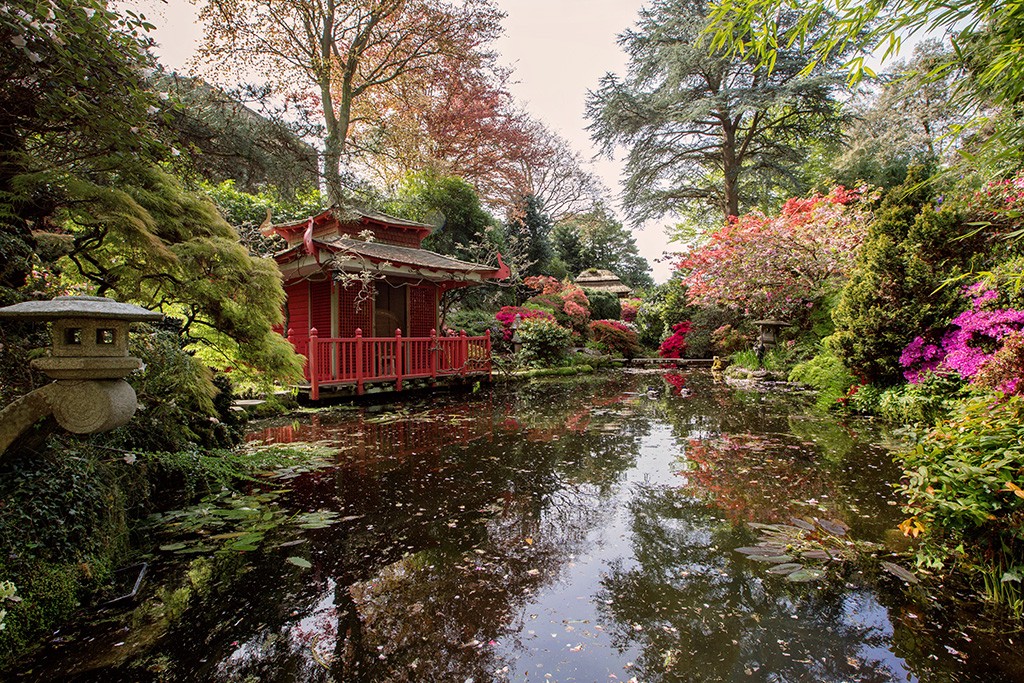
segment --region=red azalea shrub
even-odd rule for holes
[[[1024,332],[1018,331],[1009,334],[1002,339],[1002,347],[983,362],[973,380],[973,384],[1000,391],[1007,395],[1016,394],[1024,394]]]
[[[503,340],[507,342],[511,340],[514,334],[512,327],[516,315],[519,315],[522,321],[533,318],[540,318],[555,322],[555,316],[546,311],[521,307],[511,306],[505,306],[495,314],[495,318],[502,327]]]
[[[623,322],[612,320],[598,320],[590,323],[589,327],[592,341],[612,353],[618,353],[627,358],[634,358],[642,352],[637,333]]]
[[[621,316],[621,320],[627,323],[631,323],[635,322],[641,301],[638,299],[631,298],[621,300],[620,304]]]
[[[686,350],[687,346],[685,338],[691,329],[691,325],[690,321],[684,321],[676,324],[672,328],[673,334],[666,338],[661,344],[658,352],[661,357],[668,358],[682,358]]]

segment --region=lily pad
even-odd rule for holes
[[[791,562],[794,559],[791,555],[785,554],[779,555],[749,555],[748,558],[753,561],[776,564]]]
[[[827,532],[836,536],[846,536],[848,529],[846,525],[840,522],[832,520],[827,520],[816,518],[815,521],[817,525]]]
[[[823,570],[811,568],[805,568],[800,570],[792,572],[786,577],[788,581],[797,583],[817,581],[823,579],[828,574]]]
[[[180,550],[186,547],[188,544],[179,542],[180,543],[175,543],[158,546],[161,551],[173,551]]]
[[[310,568],[312,567],[311,563],[307,560],[303,558],[295,556],[291,556],[286,559],[287,562],[299,567],[304,568]]]
[[[826,550],[818,549],[811,549],[813,550],[801,551],[800,556],[805,559],[826,560],[833,560],[833,555]]]
[[[795,517],[790,519],[791,525],[798,527],[807,531],[814,531],[815,529],[813,524],[805,520]]]
[[[919,580],[914,573],[900,566],[890,562],[882,561],[880,564],[884,570],[905,582],[911,584],[918,584]]]
[[[759,546],[743,547],[737,548],[736,552],[746,555],[775,555],[784,554],[785,549],[783,546],[769,545],[757,545]]]
[[[779,575],[787,575],[799,570],[803,569],[803,565],[798,563],[785,563],[770,568],[767,573]]]

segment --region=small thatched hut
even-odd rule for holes
[[[607,292],[614,294],[621,299],[630,296],[632,290],[622,282],[615,274],[608,270],[592,268],[584,271],[576,278],[576,284],[584,288]]]

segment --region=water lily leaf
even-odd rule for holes
[[[741,547],[734,550],[737,552],[746,555],[776,555],[783,554],[785,550],[783,546],[771,545],[757,545],[759,546],[745,547]]]
[[[770,568],[767,573],[781,575],[787,575],[799,570],[803,569],[803,565],[798,563],[784,563]]]
[[[882,561],[881,566],[885,571],[910,584],[918,584],[919,580],[914,573],[900,566],[890,562]]]
[[[791,582],[810,582],[823,579],[827,575],[824,570],[809,568],[805,568],[800,570],[792,572],[787,576],[787,580]]]
[[[815,518],[817,525],[827,532],[836,536],[846,536],[849,527],[841,522],[833,520],[826,520]]]
[[[815,529],[813,524],[803,519],[794,517],[790,519],[791,525],[798,527],[807,531],[814,531]]]
[[[175,551],[180,550],[188,546],[186,543],[178,542],[180,543],[175,543],[158,546],[161,551]]]
[[[190,547],[186,547],[175,551],[175,554],[197,554],[213,552],[214,548],[209,545],[201,544]]]
[[[291,556],[286,558],[286,562],[302,568],[310,568],[312,567],[311,563],[307,560],[303,558],[295,556]]]
[[[835,558],[828,552],[829,551],[818,549],[802,551],[800,554],[802,558],[806,559],[825,560],[830,560]]]
[[[780,555],[749,555],[748,558],[753,561],[776,564],[790,562],[794,559],[791,555],[785,554]]]

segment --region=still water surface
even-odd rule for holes
[[[757,540],[747,522],[785,522],[795,516],[838,520],[849,526],[851,538],[885,543],[901,516],[890,484],[898,475],[880,433],[867,422],[840,423],[812,412],[798,396],[734,391],[698,371],[687,375],[688,395],[673,395],[658,374],[616,374],[415,400],[387,407],[328,410],[267,426],[249,439],[290,444],[316,443],[336,453],[336,466],[296,477],[281,504],[293,510],[332,510],[341,521],[326,528],[281,532],[260,550],[193,565],[194,585],[207,585],[157,628],[136,615],[55,647],[27,675],[55,680],[282,681],[973,681],[989,683],[1022,680],[1013,634],[992,633],[992,627],[949,613],[921,589],[908,589],[890,576],[848,568],[819,583],[791,584],[734,550]],[[180,579],[184,565],[162,555],[155,576]],[[287,557],[305,559],[310,567],[291,565]]]

